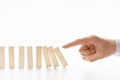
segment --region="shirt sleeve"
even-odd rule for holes
[[[115,56],[119,56],[120,58],[120,40],[115,40],[116,44],[116,52],[114,54]]]

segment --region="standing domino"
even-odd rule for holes
[[[9,68],[14,68],[14,48],[15,47],[11,46],[9,48]]]
[[[19,49],[19,68],[24,68],[24,46],[20,46]]]
[[[27,55],[28,63],[28,67],[29,69],[33,68],[33,57],[32,52],[32,48],[33,47],[29,46],[27,48]]]
[[[36,66],[37,68],[41,68],[42,58],[42,54],[41,50],[42,52],[42,47],[41,46],[37,46],[36,49]]]
[[[5,63],[4,58],[4,47],[1,46],[0,49],[0,68],[4,68],[4,63],[5,65],[4,61]]]

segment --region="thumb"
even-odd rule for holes
[[[89,38],[81,38],[83,39],[78,39],[65,45],[64,44],[63,48],[68,48],[82,44],[87,44],[89,42],[88,39]]]
[[[83,59],[91,62],[95,61],[99,59],[97,55],[95,54],[91,54],[93,55],[83,56]]]

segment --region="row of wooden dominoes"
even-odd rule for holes
[[[66,61],[59,48],[58,47],[54,49],[52,47],[42,46],[44,47],[38,46],[36,48],[36,66],[37,68],[41,68],[42,64],[42,55],[44,56],[44,60],[47,68],[52,66],[53,63],[54,68],[58,67],[59,65],[58,60],[62,63],[63,67],[64,67],[68,65]],[[27,49],[27,60],[28,68],[33,68],[33,53],[32,46],[28,46]],[[24,68],[24,60],[25,48],[24,46],[20,46],[19,49],[19,68]],[[9,68],[13,68],[15,67],[14,62],[14,48],[15,47],[11,46],[9,48]],[[4,68],[5,66],[5,61],[4,56],[5,58],[4,52],[5,54],[5,49],[4,47],[0,47],[0,68]]]

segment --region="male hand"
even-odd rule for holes
[[[81,49],[80,47],[79,51],[83,57],[83,59],[87,60],[92,62],[93,61],[107,57],[113,54],[116,50],[116,45],[114,40],[104,39],[94,35],[80,39],[78,39],[63,46],[63,48],[69,48],[74,46],[81,45]]]

